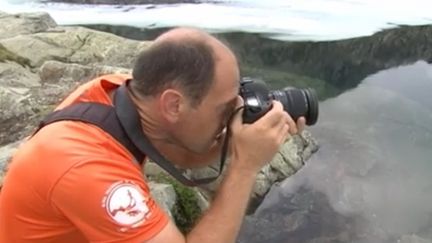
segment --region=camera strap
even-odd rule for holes
[[[203,184],[207,184],[216,180],[222,173],[228,149],[230,132],[228,128],[222,148],[218,175],[211,177],[199,179],[192,179],[186,176],[161,154],[157,150],[152,144],[144,133],[141,124],[139,115],[134,104],[128,95],[126,86],[123,84],[115,91],[114,98],[114,107],[112,106],[94,102],[80,102],[55,111],[47,115],[39,124],[39,125],[32,135],[33,136],[41,129],[45,126],[55,122],[67,120],[85,122],[97,126],[109,134],[129,151],[140,165],[146,156],[148,157],[181,183],[188,186],[197,186]]]
[[[229,140],[229,132],[225,137],[224,143],[222,147],[222,153],[218,175],[213,177],[194,179],[189,178],[176,168],[173,163],[168,160],[162,155],[159,152],[152,144],[143,131],[138,113],[133,102],[128,95],[126,86],[124,83],[116,90],[114,98],[114,105],[116,114],[121,125],[125,133],[136,147],[144,154],[175,178],[183,184],[189,186],[195,186],[203,184],[207,184],[216,180],[222,173],[225,162]]]

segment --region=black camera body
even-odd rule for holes
[[[239,93],[239,95],[243,98],[245,107],[243,113],[243,123],[253,123],[261,117],[271,109],[273,100],[276,100],[282,103],[284,110],[296,121],[299,117],[304,116],[306,119],[306,125],[313,125],[317,122],[319,110],[318,108],[319,102],[315,90],[310,88],[304,89],[299,89],[291,87],[288,87],[282,90],[269,90],[265,83],[257,82],[249,78],[242,78]]]

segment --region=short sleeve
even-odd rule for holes
[[[150,191],[143,178],[140,170],[128,161],[88,161],[76,165],[67,171],[56,184],[50,194],[52,205],[61,216],[65,217],[91,242],[129,243],[146,241],[154,237],[167,225],[169,218],[150,195]]]

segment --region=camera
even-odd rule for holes
[[[270,110],[272,106],[272,100],[276,100],[282,103],[284,110],[296,121],[299,117],[304,116],[306,119],[306,124],[310,126],[316,124],[318,117],[318,108],[319,102],[315,90],[310,88],[302,89],[288,87],[282,90],[269,90],[265,83],[255,81],[250,78],[242,78],[240,85],[239,95],[244,99],[243,123],[253,123]]]

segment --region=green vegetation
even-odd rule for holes
[[[153,179],[157,182],[171,184],[175,191],[177,198],[174,207],[171,212],[172,212],[175,222],[178,228],[184,233],[189,232],[197,221],[202,213],[198,203],[198,199],[196,193],[193,189],[183,185],[174,179],[162,173],[158,175],[158,177]]]

